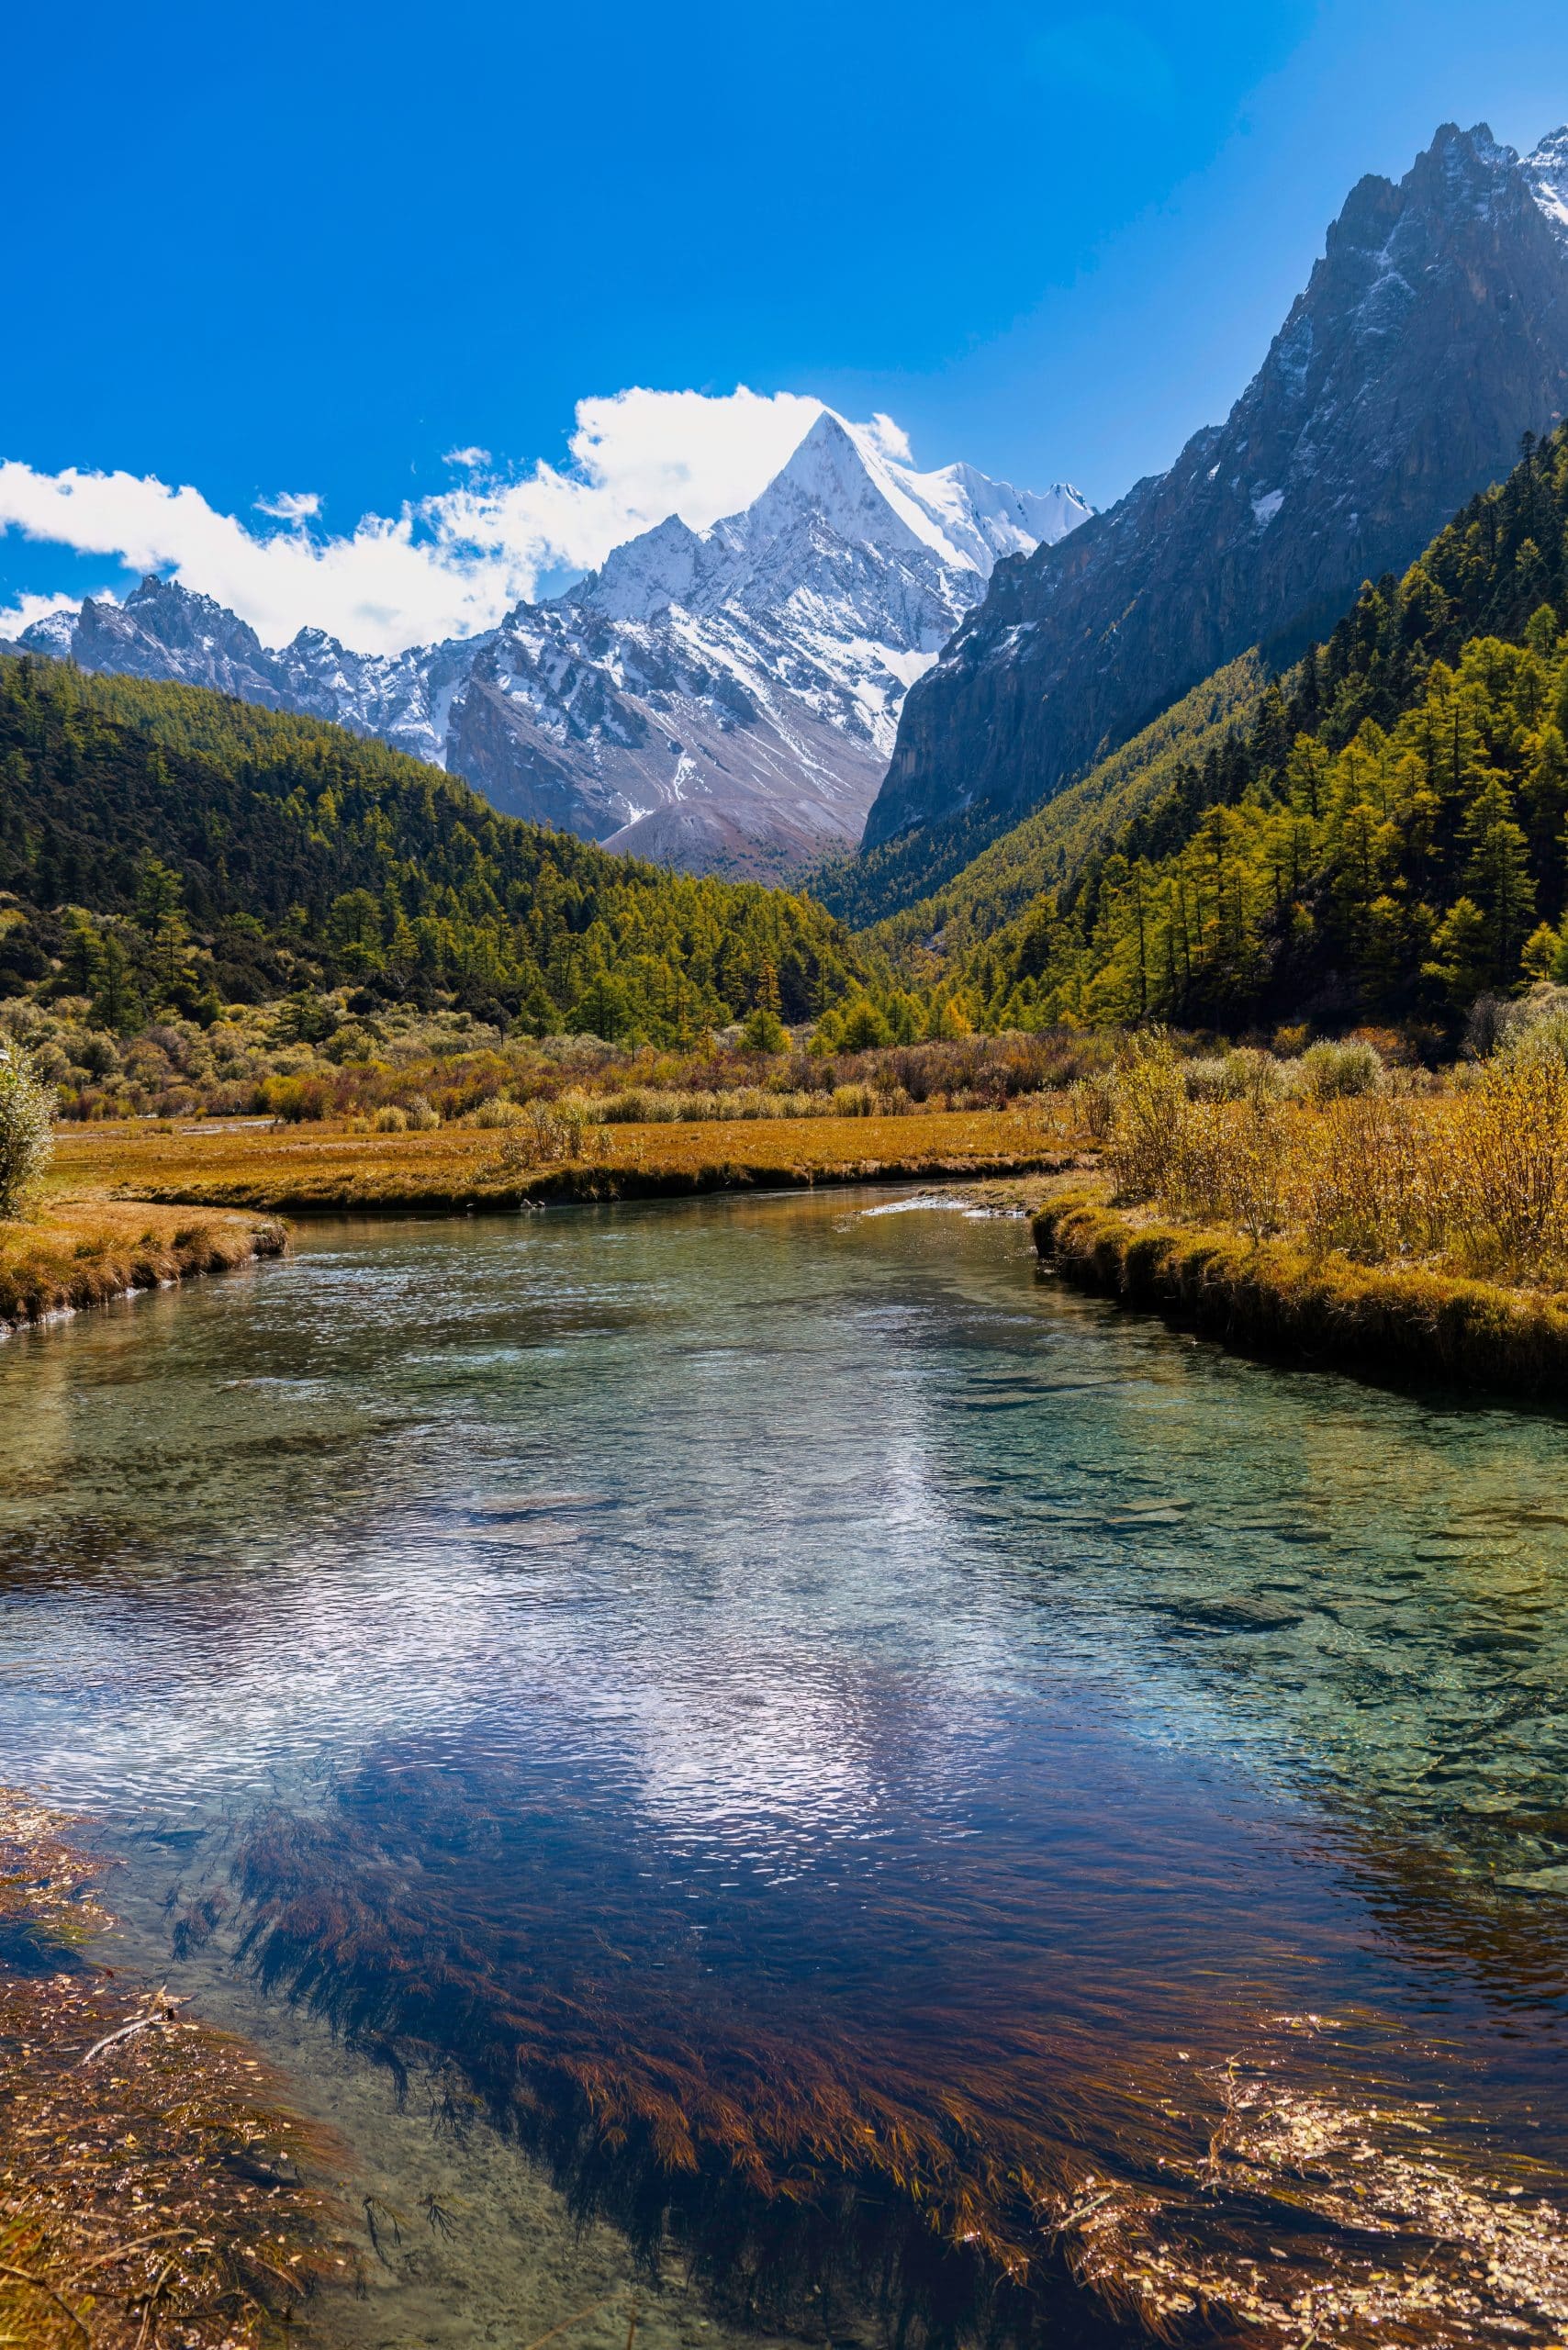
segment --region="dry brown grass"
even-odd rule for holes
[[[1190,1072],[1166,1039],[1140,1039],[1098,1096],[1098,1125],[1118,1203],[1154,1205],[1183,1225],[1226,1225],[1252,1241],[1291,1239],[1315,1259],[1336,1253],[1361,1264],[1399,1266],[1557,1294],[1568,1286],[1568,1062],[1557,1050],[1497,1055],[1441,1086],[1388,1086],[1347,1097],[1290,1098],[1281,1091],[1279,1066],[1263,1054],[1230,1058],[1252,1065],[1253,1080],[1226,1099],[1193,1093]]]
[[[287,1237],[280,1224],[237,1212],[205,1214],[199,1219],[162,1207],[65,1191],[57,1192],[33,1219],[0,1222],[0,1329],[60,1312],[101,1304],[134,1290],[146,1290],[286,1252]]]
[[[538,1167],[519,1162],[505,1132],[451,1125],[424,1133],[354,1133],[344,1124],[164,1127],[137,1121],[60,1130],[55,1183],[80,1195],[288,1212],[511,1205],[528,1200],[649,1197],[733,1188],[771,1188],[886,1179],[1014,1175],[1056,1165],[1071,1144],[1067,1097],[1056,1094],[999,1111],[595,1126],[588,1129],[578,1159]]]
[[[276,2105],[276,2085],[241,2042],[176,2015],[127,2032],[124,2027],[158,2011],[154,1991],[82,1960],[75,1946],[108,1921],[95,1897],[93,1867],[72,1845],[61,1819],[29,1799],[0,1788],[0,1918],[12,1946],[30,1945],[31,1964],[0,1971],[0,2341],[22,2350],[145,2350],[157,2341],[203,2350],[251,2344],[296,2314],[316,2282],[345,2275],[353,2256],[330,2240],[333,2211],[300,2172],[336,2159],[336,2151]],[[117,2031],[124,2035],[93,2057],[89,2053]]]

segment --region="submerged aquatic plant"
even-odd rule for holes
[[[276,1813],[258,1824],[238,1863],[249,1954],[265,1982],[300,1997],[395,2070],[427,2067],[455,2125],[474,2105],[545,2159],[578,2210],[615,2219],[650,2264],[671,2235],[734,2317],[774,2326],[877,2321],[901,2343],[1211,2334],[1242,2323],[1257,2344],[1388,2342],[1439,2350],[1495,2322],[1533,2342],[1568,2318],[1568,2265],[1558,2206],[1440,2145],[1430,2111],[1368,2090],[1356,2035],[1315,2019],[1269,2018],[1216,1970],[1206,2008],[1188,1984],[1150,1980],[1134,2014],[1120,1976],[1038,1929],[1037,1891],[1000,1837],[930,1869],[889,1853],[879,1862],[878,1936],[868,1943],[840,1886],[800,1880],[781,1911],[762,1879],[737,1874],[726,1898],[696,1915],[679,1867],[629,1867],[626,1852],[549,1779],[426,1757],[412,1741],[367,1763],[321,1818]],[[967,1940],[962,1920],[980,1910],[986,1931]]]

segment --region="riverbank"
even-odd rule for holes
[[[282,1214],[514,1208],[534,1203],[655,1198],[736,1189],[782,1189],[879,1181],[962,1181],[1050,1172],[1072,1163],[1061,1129],[1031,1106],[998,1111],[588,1125],[578,1156],[533,1165],[511,1132],[450,1125],[429,1132],[365,1133],[324,1122],[288,1126],[244,1122],[185,1125],[137,1121],[59,1129],[55,1167],[56,1184],[81,1196]]]
[[[56,1814],[11,1790],[0,1788],[0,2339],[20,2350],[62,2350],[67,2343],[118,2350],[174,2338],[189,2350],[229,2350],[295,2318],[316,2285],[352,2275],[352,2255],[329,2240],[335,2221],[328,2199],[306,2178],[331,2157],[324,2133],[308,2131],[276,2102],[276,2085],[243,2043],[184,2017],[151,1984],[139,1984],[84,1956],[82,1945],[112,1927],[96,1888],[96,1872]]]
[[[1475,1281],[1423,1269],[1368,1267],[1336,1252],[1311,1255],[1286,1238],[1252,1242],[1234,1231],[1178,1225],[1147,1213],[1118,1211],[1092,1192],[1075,1189],[1035,1208],[1031,1224],[1040,1259],[1070,1283],[1141,1310],[1155,1310],[1232,1348],[1320,1367],[1447,1382],[1496,1392],[1541,1396],[1568,1393],[1568,1309],[1555,1295]]]
[[[150,1290],[286,1253],[287,1234],[277,1221],[233,1212],[215,1213],[197,1221],[167,1207],[65,1190],[51,1196],[36,1218],[0,1224],[0,1337],[11,1328],[110,1302],[137,1291]]]

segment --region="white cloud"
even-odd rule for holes
[[[896,463],[907,465],[913,464],[913,453],[908,435],[890,415],[880,411],[874,413],[868,425],[859,429],[877,445],[883,456]]]
[[[308,532],[320,502],[312,493],[286,493],[263,503],[262,511],[287,527],[261,533],[211,506],[196,488],[122,473],[41,473],[20,462],[0,463],[0,530],[118,560],[131,570],[165,572],[237,611],[268,645],[284,644],[305,624],[319,625],[356,650],[379,653],[489,628],[547,572],[594,568],[614,546],[675,512],[699,529],[752,501],[811,427],[823,404],[794,394],[758,395],[743,386],[725,397],[635,388],[579,402],[566,467],[539,463],[516,480],[472,479],[389,517],[369,514],[343,537]],[[870,428],[891,452],[908,445],[889,419]],[[479,461],[484,452],[463,450],[453,460]]]
[[[487,467],[491,462],[491,454],[488,450],[475,444],[446,451],[442,461],[448,465],[471,470]]]
[[[264,498],[256,500],[257,510],[273,518],[294,523],[303,522],[319,513],[321,503],[319,496],[312,492],[281,492],[270,499]]]

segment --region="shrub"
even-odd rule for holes
[[[1495,1046],[1498,1051],[1510,1058],[1553,1056],[1568,1065],[1568,989],[1543,982],[1532,988],[1523,999],[1502,1009],[1495,1024]]]
[[[259,1106],[281,1123],[291,1124],[321,1119],[327,1115],[330,1097],[326,1082],[319,1078],[293,1074],[268,1077],[259,1090]]]
[[[1224,1056],[1206,1056],[1193,1058],[1184,1064],[1183,1078],[1187,1097],[1193,1102],[1223,1101],[1234,1098],[1228,1058]]]
[[[563,1094],[554,1105],[554,1118],[559,1153],[569,1160],[576,1160],[581,1156],[589,1125],[593,1123],[591,1105],[579,1094]]]
[[[52,1123],[55,1106],[54,1091],[35,1075],[28,1058],[17,1047],[0,1046],[0,1218],[18,1217],[48,1169],[53,1148]]]
[[[484,1102],[471,1113],[467,1123],[479,1129],[508,1129],[519,1126],[526,1121],[528,1112],[516,1102],[498,1094]]]
[[[1374,1047],[1365,1040],[1352,1039],[1338,1043],[1322,1042],[1310,1046],[1302,1058],[1303,1077],[1309,1093],[1315,1100],[1325,1101],[1367,1094],[1380,1090],[1384,1077],[1383,1061]]]
[[[415,1093],[406,1104],[406,1113],[409,1128],[416,1132],[432,1131],[440,1127],[442,1119],[426,1095]]]
[[[1463,1259],[1476,1271],[1510,1273],[1529,1281],[1562,1263],[1568,1242],[1568,1065],[1553,1054],[1524,1058],[1497,1057],[1484,1066],[1476,1082],[1457,1097],[1451,1129],[1451,1206],[1457,1244]]]
[[[1103,1070],[1074,1080],[1068,1091],[1073,1124],[1082,1128],[1095,1145],[1103,1147],[1109,1141],[1114,1121],[1116,1098],[1116,1080],[1114,1070]]]
[[[1135,1040],[1113,1081],[1106,1155],[1119,1197],[1131,1201],[1148,1199],[1161,1193],[1179,1169],[1189,1122],[1184,1073],[1168,1037],[1157,1030]]]
[[[834,1114],[841,1116],[864,1116],[872,1114],[875,1109],[875,1098],[869,1087],[862,1083],[846,1083],[834,1087],[831,1098]]]
[[[590,1119],[588,1106],[578,1095],[565,1095],[553,1102],[541,1097],[527,1103],[518,1125],[508,1129],[498,1162],[504,1172],[516,1173],[563,1160],[574,1161],[580,1157]]]
[[[383,1134],[396,1134],[407,1131],[409,1124],[407,1113],[399,1105],[388,1102],[376,1111],[374,1122],[374,1131]]]

